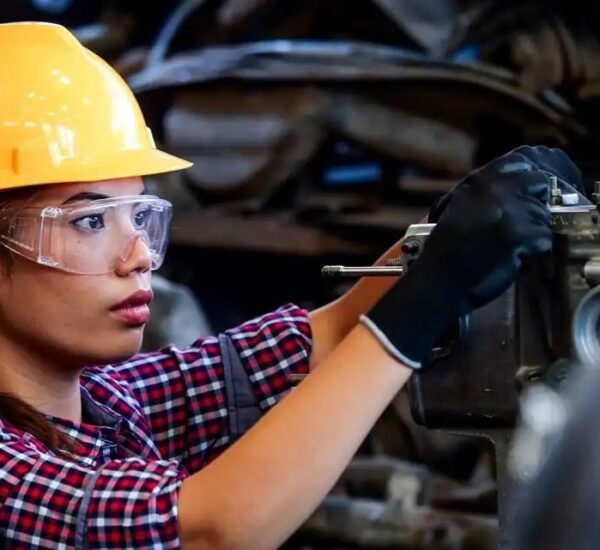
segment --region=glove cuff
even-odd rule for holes
[[[406,366],[412,369],[421,369],[422,364],[409,358],[398,350],[381,330],[377,326],[374,322],[365,315],[361,315],[359,318],[359,322],[366,327],[382,346],[392,357]]]
[[[368,329],[391,355],[411,368],[416,369],[420,368],[422,362],[427,356],[441,333],[454,319],[459,317],[457,298],[461,293],[456,282],[445,272],[441,273],[437,267],[431,268],[419,263],[420,259],[369,311],[360,318],[360,322]]]

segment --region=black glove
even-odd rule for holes
[[[515,279],[523,259],[547,252],[551,247],[550,213],[546,205],[549,183],[548,173],[534,166],[526,156],[518,152],[511,152],[470,175],[456,187],[437,225],[427,240],[422,252],[406,273],[361,320],[390,352],[407,366],[418,368],[444,329],[455,319],[492,300],[506,290]]]
[[[579,169],[569,158],[565,152],[557,148],[550,148],[543,146],[521,146],[511,152],[522,154],[536,169],[547,172],[550,175],[557,176],[560,189],[567,193],[577,192],[581,195],[580,203],[592,204],[588,199],[587,200],[581,173]],[[429,223],[436,223],[445,209],[452,194],[452,191],[445,194],[434,203],[429,212],[428,219]]]

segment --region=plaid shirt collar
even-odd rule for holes
[[[51,415],[44,415],[53,425],[65,433],[79,444],[76,459],[79,463],[90,466],[97,466],[109,460],[133,455],[132,450],[127,450],[128,445],[123,446],[124,442],[133,436],[126,420],[121,416],[94,400],[86,388],[81,385],[82,415],[82,422],[77,422]]]

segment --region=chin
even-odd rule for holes
[[[105,344],[99,351],[98,355],[93,362],[96,364],[101,364],[118,363],[127,360],[139,352],[141,348],[143,335],[143,327],[130,329],[125,333],[121,333],[109,336],[104,340]]]

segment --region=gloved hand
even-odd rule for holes
[[[585,189],[583,183],[581,172],[577,166],[571,161],[565,152],[557,148],[550,148],[543,146],[522,146],[512,151],[522,155],[537,169],[557,177],[562,190],[568,192],[577,192],[585,198]],[[431,208],[428,215],[428,219],[429,223],[436,223],[445,209],[452,194],[452,190],[438,199]],[[582,199],[582,203],[591,203],[586,199]]]
[[[375,305],[367,314],[361,317],[361,321],[395,357],[408,366],[418,368],[442,332],[455,319],[492,300],[506,290],[515,279],[523,259],[550,251],[552,239],[549,210],[546,205],[549,183],[548,172],[539,168],[522,152],[513,151],[471,174],[455,188],[437,225],[427,240],[420,255],[407,272]]]

